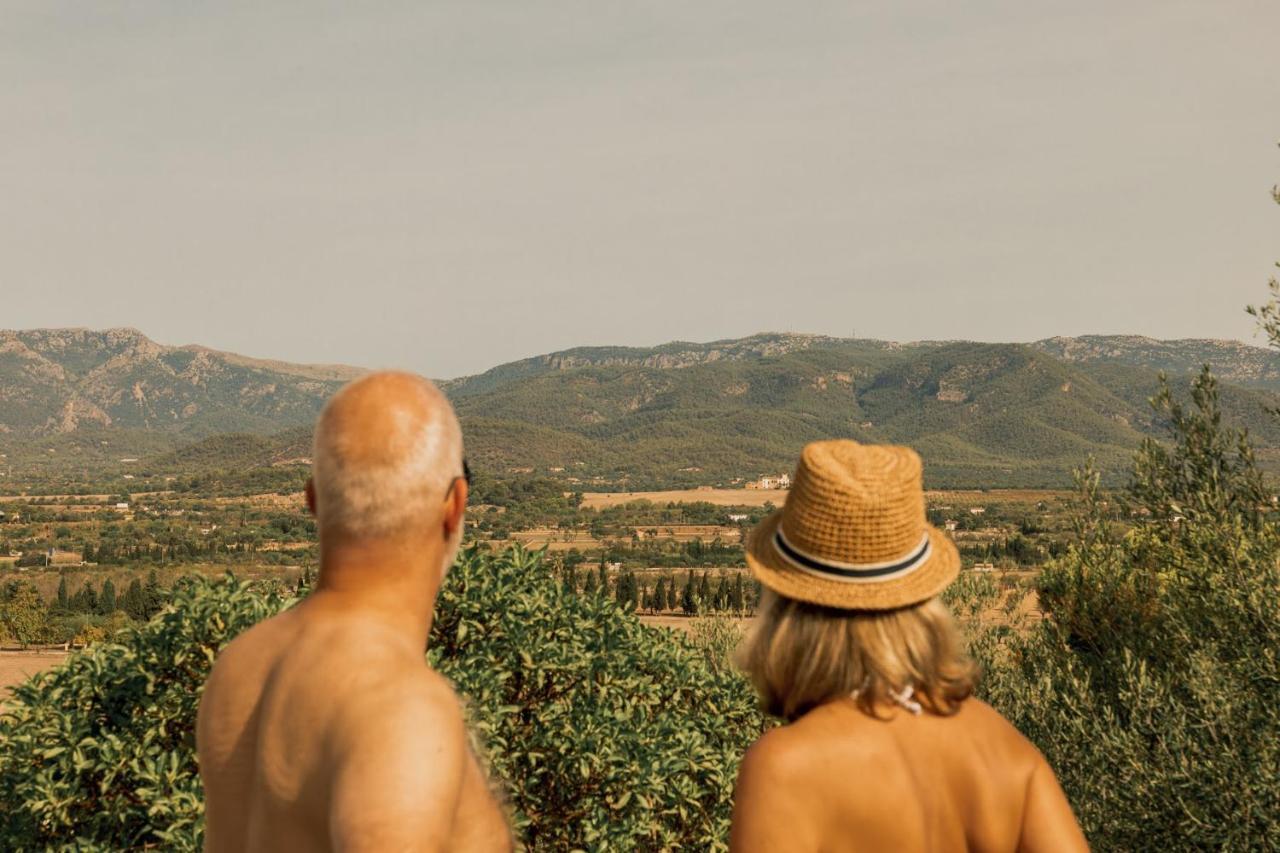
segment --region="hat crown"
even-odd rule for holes
[[[927,529],[920,457],[909,447],[862,445],[850,440],[812,442],[803,450],[781,518],[780,528],[788,543],[810,556],[839,563],[870,564],[896,560],[919,548]]]

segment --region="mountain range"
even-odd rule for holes
[[[761,334],[742,339],[651,347],[582,347],[504,364],[480,374],[441,382],[462,417],[472,467],[495,477],[543,475],[580,488],[646,488],[725,484],[789,469],[804,442],[831,436],[911,444],[925,456],[931,486],[1021,486],[1066,484],[1073,468],[1092,454],[1103,467],[1119,471],[1142,438],[1163,433],[1148,403],[1163,370],[1182,392],[1200,364],[1210,363],[1221,380],[1224,410],[1232,421],[1249,428],[1265,462],[1280,458],[1280,426],[1266,410],[1280,403],[1280,353],[1235,342],[1211,340],[1158,341],[1129,335],[1054,338],[1029,344],[997,344],[960,341],[899,343],[793,334]],[[110,479],[128,467],[139,478],[305,463],[308,428],[328,396],[362,369],[260,360],[200,347],[159,345],[133,329],[0,331],[0,460],[13,480],[68,479],[84,472]]]

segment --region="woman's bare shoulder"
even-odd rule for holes
[[[997,710],[982,700],[971,696],[963,702],[953,718],[965,725],[989,743],[1000,746],[1006,758],[1025,763],[1029,770],[1046,762],[1038,748]]]

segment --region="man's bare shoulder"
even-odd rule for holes
[[[456,737],[459,743],[465,743],[466,735],[462,705],[450,682],[429,668],[423,659],[412,663],[384,661],[381,671],[362,680],[360,688],[346,695],[337,710],[336,745],[340,748],[363,749],[372,741],[392,738],[409,748],[441,736]]]
[[[369,681],[356,695],[347,696],[335,714],[329,751],[331,786],[330,821],[335,845],[346,849],[451,849],[470,754],[460,704],[447,681],[423,665],[416,669],[408,669]]]
[[[287,612],[259,623],[238,635],[217,652],[205,689],[206,695],[217,692],[223,682],[239,682],[251,672],[268,670],[274,663],[282,646],[281,635],[287,631],[291,620]]]

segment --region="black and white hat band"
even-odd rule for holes
[[[907,575],[927,562],[932,552],[932,545],[929,533],[925,532],[920,544],[904,557],[887,562],[862,564],[838,562],[808,554],[797,548],[786,539],[782,529],[778,526],[773,537],[773,543],[777,551],[786,561],[802,571],[829,579],[850,582],[875,582],[891,580]]]

